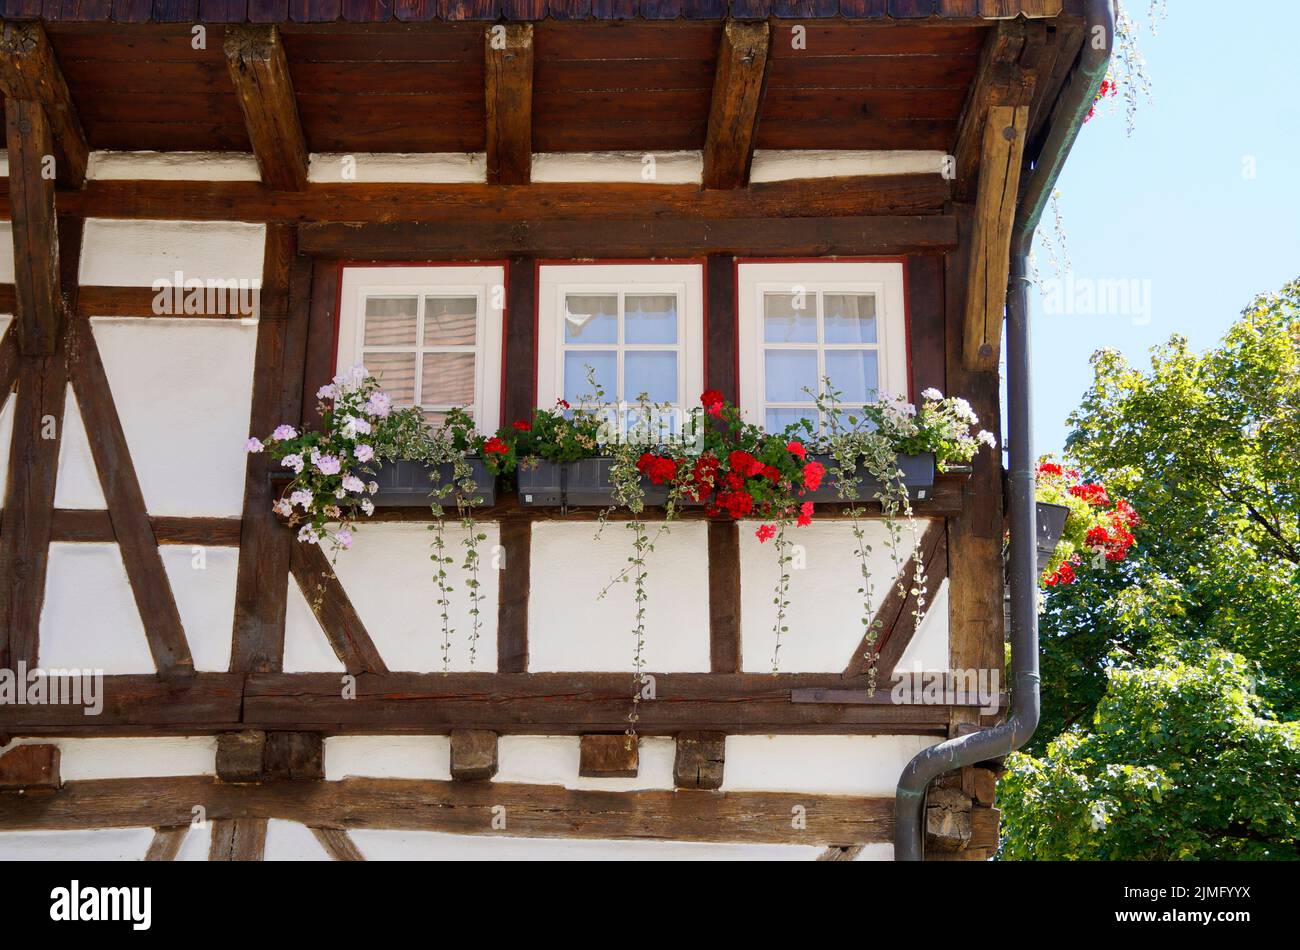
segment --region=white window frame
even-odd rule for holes
[[[416,353],[416,393],[422,384],[421,371],[423,352],[475,352],[474,415],[477,429],[484,434],[495,432],[501,422],[502,344],[505,291],[505,268],[499,265],[421,265],[415,266],[343,267],[336,365],[336,373],[363,361],[365,299],[369,296],[416,296],[419,300],[419,312],[423,313],[424,297],[473,297],[478,300],[475,346],[424,346],[417,321]],[[392,347],[393,352],[406,352],[409,347]],[[439,407],[422,406],[425,410],[442,411]]]
[[[563,394],[565,349],[618,351],[616,387],[623,386],[623,353],[641,350],[660,351],[675,349],[679,353],[676,406],[687,413],[697,402],[704,385],[703,263],[673,264],[648,262],[628,264],[540,264],[538,278],[538,407],[550,409]],[[564,335],[565,296],[569,294],[641,295],[674,293],[678,300],[678,335],[676,344],[626,344],[622,342],[623,324],[619,323],[619,342],[612,344],[565,344]],[[630,405],[638,394],[624,394]],[[618,393],[610,393],[611,402]]]
[[[824,314],[819,320],[817,343],[781,344],[781,348],[815,350],[819,355],[818,386],[824,374],[824,357],[826,350],[878,350],[879,392],[911,397],[903,265],[897,262],[848,262],[842,261],[774,263],[738,263],[737,286],[740,407],[742,415],[749,422],[764,426],[769,403],[765,399],[763,319],[763,296],[767,293],[792,293],[801,287],[807,294],[824,293],[875,294],[877,344],[825,344],[822,340]],[[772,408],[782,408],[785,404],[773,401]]]

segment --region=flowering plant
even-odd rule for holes
[[[1061,538],[1041,579],[1046,587],[1074,584],[1086,557],[1098,565],[1125,561],[1136,539],[1132,532],[1140,523],[1139,514],[1125,499],[1112,500],[1103,484],[1084,481],[1078,469],[1068,468],[1050,458],[1043,458],[1037,468],[1036,500],[1041,503],[1060,505],[1068,508],[1069,512]]]
[[[394,410],[388,397],[380,388],[377,380],[358,365],[318,390],[321,424],[318,429],[300,432],[293,426],[283,422],[269,436],[249,438],[245,446],[250,453],[266,452],[294,477],[272,508],[298,530],[298,540],[309,543],[327,542],[334,553],[352,546],[353,526],[359,514],[370,515],[375,510],[371,497],[380,488],[373,477],[374,463],[390,451],[395,434],[405,425],[411,425],[410,410]]]

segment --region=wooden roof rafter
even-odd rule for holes
[[[286,58],[278,30],[272,24],[230,27],[226,30],[224,48],[230,73],[245,120],[248,134],[263,182],[274,190],[299,191],[306,187],[308,179],[308,153]]]
[[[85,182],[89,151],[85,134],[68,86],[43,26],[39,21],[5,21],[0,26],[0,92],[6,100],[23,100],[38,104],[43,108],[53,142],[56,178],[60,184],[79,189]],[[12,143],[13,137],[7,134],[7,141]]]

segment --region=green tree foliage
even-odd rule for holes
[[[1185,657],[1168,656],[1151,669],[1111,670],[1106,693],[1088,730],[1072,729],[1053,741],[1042,759],[1014,755],[998,789],[1005,827],[1004,859],[1142,860],[1300,858],[1300,724],[1269,720],[1254,689],[1246,660],[1226,651],[1213,649]]]
[[[1001,792],[1007,857],[1161,858],[1293,855],[1298,827],[1294,722],[1300,718],[1300,281],[1257,299],[1215,349],[1196,355],[1179,336],[1153,352],[1151,370],[1140,372],[1111,350],[1094,356],[1095,381],[1072,418],[1068,453],[1087,475],[1133,503],[1144,520],[1128,560],[1081,571],[1079,583],[1048,592],[1042,619],[1044,718],[1029,756],[1019,756]]]

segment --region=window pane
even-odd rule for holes
[[[422,406],[438,406],[461,407],[472,405],[475,395],[475,356],[471,353],[426,353],[423,359],[421,402]]]
[[[634,403],[642,392],[646,393],[651,403],[676,403],[678,399],[677,374],[677,353],[673,351],[626,351],[624,366],[624,399],[629,403]]]
[[[876,299],[874,295],[824,294],[825,324],[824,339],[826,343],[877,343],[876,312]]]
[[[394,403],[400,406],[410,406],[414,404],[415,353],[385,353],[367,352],[365,356],[365,364],[368,370],[377,377],[382,388],[391,398]]]
[[[763,298],[764,314],[764,338],[766,342],[779,343],[813,343],[817,342],[816,319],[816,293],[807,292],[799,295],[791,294],[765,293]]]
[[[416,297],[367,297],[365,305],[364,346],[413,346],[416,341],[416,320],[418,301]]]
[[[592,385],[588,380],[589,370],[594,370],[596,382],[603,391],[606,403],[616,401],[616,353],[612,351],[566,351],[564,357],[564,389],[563,398],[575,406],[592,400],[595,395]]]
[[[828,350],[825,354],[826,373],[831,380],[833,388],[840,392],[840,401],[848,403],[865,403],[875,401],[878,387],[878,359],[876,351],[842,350]]]
[[[631,344],[673,344],[677,342],[678,315],[676,295],[627,295],[624,301],[625,315],[624,342]]]
[[[766,411],[765,428],[768,433],[779,433],[784,431],[786,427],[802,419],[808,419],[816,432],[818,421],[816,409],[770,408]]]
[[[424,346],[474,345],[476,336],[477,298],[446,298],[426,297],[425,303]]]
[[[617,342],[617,327],[618,299],[616,295],[565,295],[565,342],[584,343],[588,344]]]
[[[765,353],[765,400],[773,402],[811,402],[814,397],[804,390],[819,391],[817,376],[817,352],[810,350],[767,349]]]

